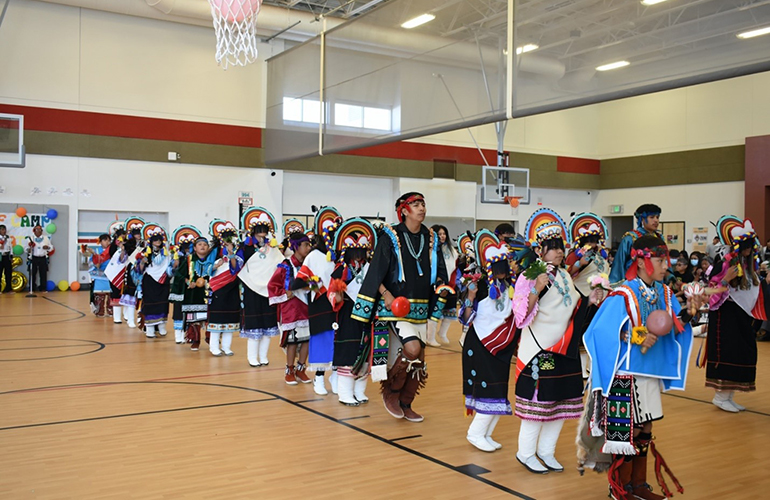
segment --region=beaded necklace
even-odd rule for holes
[[[640,306],[641,320],[641,324],[646,324],[647,316],[655,309],[654,305],[658,303],[658,291],[654,283],[650,288],[641,278],[637,278],[639,283],[639,287],[643,300],[639,302]]]
[[[549,274],[549,279],[552,280],[552,284],[556,287],[557,291],[563,298],[563,304],[568,307],[572,304],[573,300],[569,293],[569,282],[566,276],[566,272],[560,268],[557,268],[558,277],[556,276],[551,277]],[[560,284],[558,278],[560,277],[562,280],[562,284]]]
[[[423,276],[423,271],[420,264],[420,257],[424,249],[425,241],[424,235],[420,232],[420,244],[419,251],[415,252],[414,248],[411,242],[409,234],[405,234],[405,240],[408,251],[414,259],[416,263],[419,276]]]

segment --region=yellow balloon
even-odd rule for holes
[[[58,288],[60,291],[64,291],[68,290],[69,286],[69,283],[65,280],[61,280],[58,284]]]

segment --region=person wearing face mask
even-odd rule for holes
[[[756,390],[756,374],[757,352],[756,337],[752,324],[754,320],[767,321],[767,316],[759,272],[759,242],[750,219],[742,220],[728,214],[719,219],[717,227],[721,242],[731,249],[722,260],[715,263],[710,278],[710,287],[718,289],[709,298],[709,321],[707,343],[706,386],[715,389],[713,404],[724,411],[736,413],[746,408],[733,400],[734,392],[748,392]]]
[[[277,228],[274,216],[263,207],[250,207],[242,216],[242,227],[247,229],[249,233],[238,251],[238,255],[243,259],[244,264],[238,276],[243,284],[243,312],[240,337],[247,339],[247,362],[251,367],[268,366],[268,354],[271,338],[279,335],[276,306],[269,303],[267,285],[276,267],[283,259],[283,255],[277,244],[275,233]]]
[[[624,280],[626,272],[632,264],[632,260],[630,256],[633,242],[638,238],[646,234],[660,236],[658,229],[661,212],[661,208],[654,204],[643,204],[633,213],[637,223],[637,228],[624,234],[621,240],[613,261],[609,279],[611,284],[615,285],[619,284]]]
[[[631,255],[632,265],[626,273],[626,281],[614,290],[602,304],[584,335],[583,340],[592,362],[589,394],[578,432],[578,450],[579,468],[592,468],[598,472],[607,471],[610,488],[610,497],[616,500],[625,499],[662,500],[671,495],[661,473],[656,476],[665,496],[654,493],[647,481],[647,453],[652,453],[657,464],[663,460],[652,441],[653,422],[663,418],[661,391],[684,390],[692,345],[691,319],[690,310],[698,310],[703,299],[699,295],[687,300],[687,308],[681,308],[673,296],[672,290],[662,283],[669,261],[668,250],[663,240],[656,236],[646,234],[633,243]],[[650,320],[654,312],[660,318],[661,311],[670,316],[672,326],[668,334],[655,335]],[[676,487],[682,492],[681,486],[672,475]]]
[[[529,259],[529,264],[521,264],[525,271],[517,277],[512,307],[516,324],[521,330],[515,369],[516,383],[515,415],[521,419],[516,458],[528,471],[535,473],[561,472],[565,469],[555,458],[556,444],[565,420],[579,418],[583,408],[583,376],[579,351],[583,330],[590,320],[602,295],[600,287],[591,292],[589,298],[582,299],[563,263],[564,258],[566,227],[560,216],[548,208],[541,208],[530,217],[525,232],[539,259]]]

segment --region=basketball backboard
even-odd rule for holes
[[[0,113],[0,167],[8,167],[23,168],[25,165],[25,155],[23,135],[24,123],[24,119],[23,115],[8,114]]]

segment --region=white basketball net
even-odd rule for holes
[[[225,69],[230,65],[244,66],[255,61],[258,54],[257,48],[256,27],[257,15],[260,9],[262,0],[209,0],[211,7],[213,23],[217,38],[216,59],[217,63]]]

